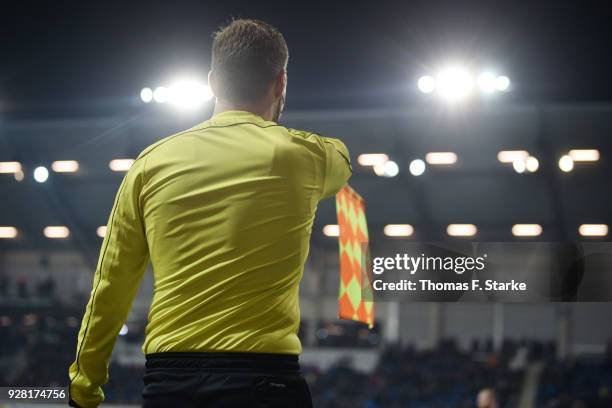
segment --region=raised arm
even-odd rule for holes
[[[325,151],[326,160],[325,169],[325,176],[323,186],[323,190],[321,198],[327,198],[333,196],[345,185],[352,174],[352,168],[350,162],[350,158],[348,150],[341,140],[332,138],[321,137]]]

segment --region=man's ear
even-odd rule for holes
[[[216,82],[214,73],[211,69],[208,74],[208,84],[212,93],[216,98],[218,94],[216,87]]]
[[[279,73],[276,79],[275,84],[274,91],[275,97],[280,98],[283,94],[285,92],[287,79],[286,74],[286,70],[282,69]]]

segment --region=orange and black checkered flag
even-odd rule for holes
[[[374,303],[369,272],[369,242],[364,200],[354,189],[347,185],[336,195],[336,204],[339,232],[340,271],[339,306],[339,318],[358,321],[368,324],[371,329],[374,323]]]

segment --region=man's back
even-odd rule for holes
[[[91,295],[79,334],[76,360],[70,368],[72,394],[83,401],[92,394],[101,399],[99,387],[107,378],[106,366],[119,328],[126,318],[149,258],[154,270],[154,292],[143,350],[147,355],[168,352],[242,352],[298,355],[301,349],[297,334],[300,319],[298,291],[317,203],[320,199],[333,195],[346,183],[351,171],[346,147],[338,140],[289,129],[245,111],[226,111],[191,129],[162,140],[143,151],[122,182],[110,216]]]
[[[333,157],[336,174],[326,178],[326,146],[329,141],[313,134],[293,131],[246,112],[234,111],[220,114],[190,130],[163,140],[143,153],[145,179],[141,197],[146,236],[154,272],[155,288],[143,351],[147,353],[173,351],[238,351],[297,354],[301,351],[297,333],[299,322],[298,286],[308,252],[310,234],[317,203],[324,194],[331,195],[345,183],[350,171],[347,162],[342,163],[346,150]],[[334,141],[334,149],[345,149],[340,142]]]
[[[287,79],[288,48],[280,31],[262,21],[238,19],[214,34],[209,84],[215,96],[215,115],[208,121],[152,145],[137,158],[121,184],[110,215],[93,282],[93,286],[79,332],[75,361],[70,365],[70,403],[75,406],[95,407],[105,398],[101,386],[107,381],[109,361],[117,335],[124,323],[150,258],[154,273],[154,293],[143,348],[146,358],[143,393],[144,407],[282,406],[307,407],[313,406],[307,384],[300,373],[298,358],[301,348],[297,333],[300,318],[298,292],[317,202],[338,192],[350,176],[349,154],[340,140],[324,138],[312,133],[291,130],[277,124],[284,105]]]

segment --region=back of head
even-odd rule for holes
[[[497,408],[498,404],[497,403],[497,398],[495,390],[491,388],[484,388],[478,393],[477,398],[477,408]]]
[[[274,27],[261,21],[246,19],[237,19],[215,33],[212,50],[212,72],[216,87],[216,97],[235,103],[256,102],[265,97],[272,83],[286,66],[288,59],[288,50],[287,45],[281,33]]]

